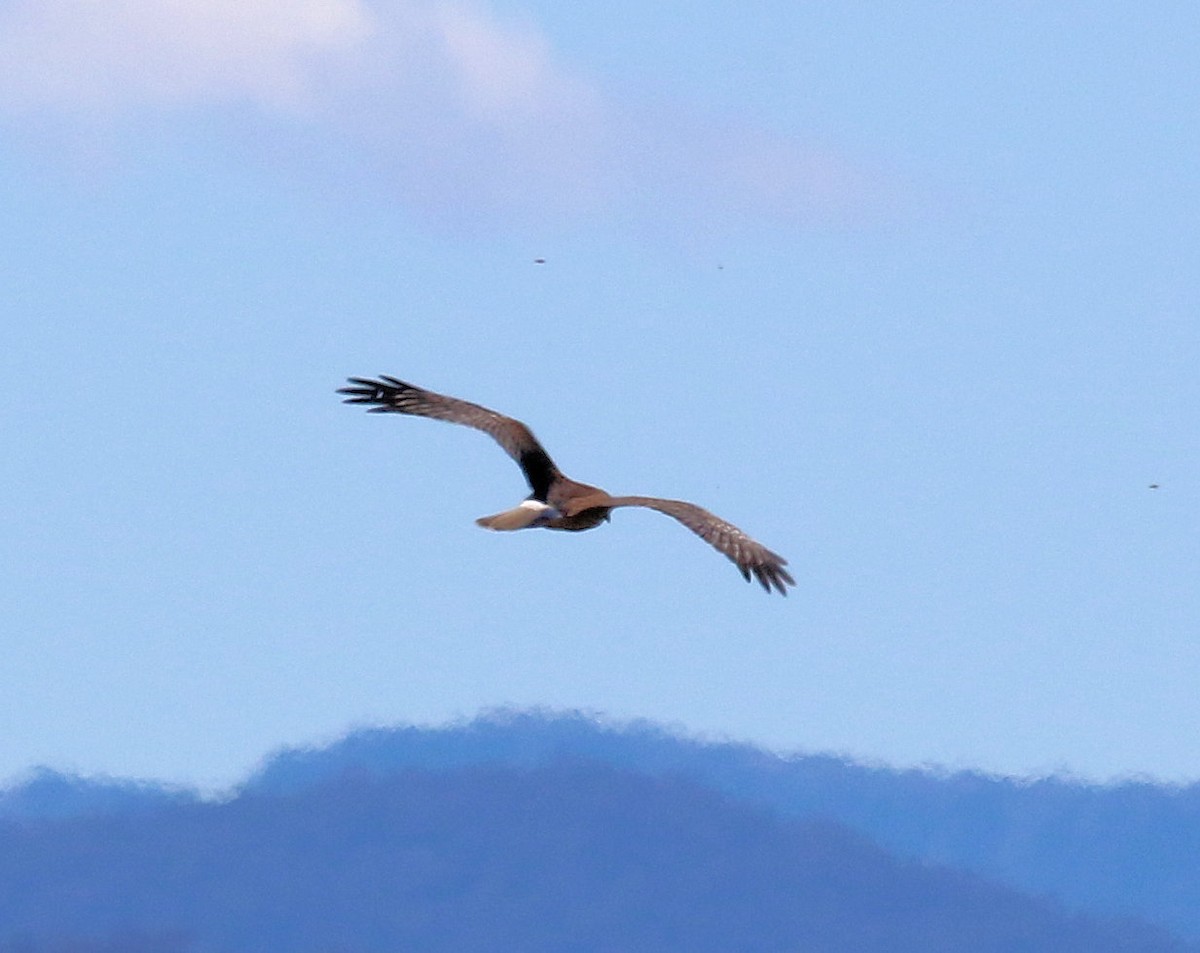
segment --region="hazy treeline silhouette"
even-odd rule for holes
[[[1061,788],[1077,797],[1088,788],[1055,781],[1043,790],[968,775],[944,777],[861,768],[828,758],[779,759],[747,747],[685,741],[649,726],[612,730],[581,716],[511,713],[448,729],[381,729],[355,733],[327,749],[279,753],[229,799],[206,803],[184,792],[118,783],[93,783],[46,773],[0,796],[0,953],[228,953],[268,949],[282,953],[368,953],[406,949],[429,951],[709,951],[940,950],[1171,953],[1197,949],[1143,923],[1069,911],[1054,903],[915,856],[905,861],[872,842],[878,835],[832,820],[838,813],[865,816],[877,827],[906,805],[918,814],[894,825],[912,844],[924,824],[928,844],[997,845],[1033,840],[1026,851],[1071,854],[1085,825],[1129,805],[1144,808],[1127,835],[1146,837],[1158,816],[1126,791],[1102,811],[1074,816]],[[1006,801],[1017,793],[1045,797],[1040,801]],[[1059,858],[1060,871],[1079,862]]]
[[[450,728],[399,728],[356,731],[326,750],[288,749],[271,758],[247,784],[257,790],[291,790],[351,765],[383,771],[403,766],[445,766],[489,762],[532,765],[565,753],[651,774],[678,773],[744,801],[760,804],[795,818],[831,818],[860,832],[902,856],[962,867],[1032,892],[1057,896],[1075,907],[1101,915],[1122,914],[1147,918],[1185,936],[1200,939],[1200,785],[1176,786],[1134,781],[1110,785],[1088,784],[1061,777],[1027,781],[964,772],[952,773],[867,766],[824,754],[782,758],[748,745],[704,742],[682,738],[650,723],[610,728],[583,714],[508,710]]]

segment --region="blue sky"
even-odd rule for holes
[[[690,4],[293,0],[0,1],[0,371],[2,427],[0,553],[0,779],[37,765],[223,786],[279,745],[322,741],[358,724],[447,721],[496,705],[574,707],[787,749],[1021,774],[1064,769],[1088,777],[1200,778],[1199,518],[1200,216],[1200,13],[1191,4]],[[598,532],[487,534],[472,522],[523,497],[521,474],[484,436],[427,421],[365,415],[334,397],[344,376],[387,373],[525,418],[568,474],[613,491],[695,499],[788,557],[799,586],[786,601],[745,585],[727,561],[660,514],[624,510]]]

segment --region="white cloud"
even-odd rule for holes
[[[544,103],[545,97],[564,80],[550,63],[548,46],[543,38],[529,31],[521,32],[511,29],[504,29],[475,11],[459,6],[447,6],[438,11],[437,21],[443,43],[468,107],[475,113],[492,120],[504,117],[523,118],[535,113]]]
[[[324,56],[342,56],[364,42],[372,32],[372,16],[359,0],[18,0],[0,12],[0,100],[11,108],[117,112],[149,105],[179,105],[229,97],[244,98],[279,107],[297,104],[311,93],[309,71],[313,62]]]
[[[232,104],[253,104],[270,129],[253,137],[282,142],[273,155],[352,189],[355,182],[436,215],[461,219],[631,214],[692,229],[699,221],[751,216],[799,221],[864,204],[871,191],[846,162],[761,129],[681,118],[679,112],[611,96],[558,62],[549,43],[533,25],[502,22],[478,5],[450,0],[11,0],[0,7],[0,111],[19,123],[22,117],[52,115],[90,125],[115,118]]]

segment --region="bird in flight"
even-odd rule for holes
[[[491,436],[520,467],[531,489],[530,495],[515,508],[476,520],[478,526],[503,532],[536,527],[570,531],[590,530],[609,520],[611,511],[620,507],[645,507],[671,516],[729,558],[748,582],[753,576],[768,593],[773,589],[786,596],[786,587],[796,583],[785,568],[787,561],[748,536],[736,526],[689,502],[642,496],[612,496],[604,490],[566,478],[525,424],[479,405],[419,388],[390,376],[380,375],[379,379],[349,378],[350,386],[338,389],[345,403],[369,405],[369,412],[404,414],[431,418],[472,427]]]

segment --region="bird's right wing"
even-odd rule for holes
[[[378,379],[348,378],[352,386],[339,389],[338,393],[346,395],[345,403],[370,405],[369,413],[397,413],[425,417],[463,425],[482,431],[492,437],[521,468],[536,498],[544,501],[551,483],[558,474],[556,466],[528,427],[523,423],[476,404],[423,389],[385,375]]]
[[[744,578],[749,581],[752,575],[768,593],[773,588],[785,596],[787,585],[795,585],[794,580],[785,568],[787,560],[763,546],[736,526],[697,505],[683,501],[637,496],[609,497],[590,505],[601,505],[611,508],[634,506],[653,509],[676,519],[734,562]],[[569,513],[589,505],[587,497],[573,503]]]

